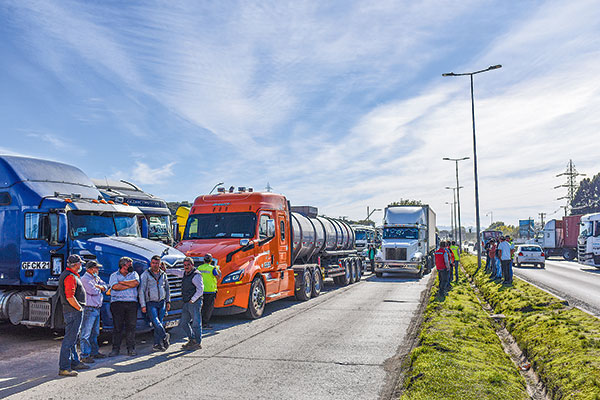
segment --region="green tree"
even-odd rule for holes
[[[518,236],[519,230],[518,226],[509,225],[505,225],[505,223],[501,221],[496,221],[491,224],[486,230],[496,230],[500,231],[505,235],[509,235],[514,238]]]
[[[403,199],[401,197],[400,201],[396,201],[389,204],[388,207],[391,206],[405,205],[412,206],[418,206],[423,205],[422,201],[421,200]]]
[[[600,212],[600,173],[591,178],[586,178],[581,181],[577,190],[571,203],[571,215],[580,214],[585,214],[589,213]]]

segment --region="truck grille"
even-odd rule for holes
[[[386,248],[385,251],[385,259],[388,260],[401,260],[405,261],[407,258],[407,249],[405,248]]]
[[[175,275],[170,274],[167,268],[167,277],[169,285],[170,292],[170,296],[172,300],[178,300],[182,295],[182,278]],[[172,268],[183,268],[183,262],[179,261],[174,264]]]

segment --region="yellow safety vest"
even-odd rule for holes
[[[213,272],[215,269],[220,272],[218,266],[214,266],[207,263],[203,264],[196,268],[201,274],[203,279],[204,289],[204,293],[213,293],[217,292],[217,276],[214,275]]]
[[[460,258],[460,254],[458,246],[454,245],[451,245],[450,248],[452,250],[455,260],[459,260]]]

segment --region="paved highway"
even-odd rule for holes
[[[434,274],[421,279],[367,276],[362,282],[343,288],[330,287],[319,297],[306,302],[283,300],[270,304],[264,317],[253,322],[237,317],[221,317],[214,321],[215,330],[203,338],[203,349],[191,353],[181,351],[182,337],[177,329],[172,332],[176,342],[164,353],[150,353],[151,334],[139,335],[137,348],[140,356],[133,358],[122,356],[97,362],[92,369],[81,372],[77,378],[58,378],[57,373],[59,340],[43,330],[29,331],[21,327],[0,327],[0,397],[19,399],[125,399],[170,398],[183,399],[361,399],[391,398],[398,375],[399,358],[408,351],[408,338],[415,333],[414,321],[427,285]],[[110,347],[106,343],[100,350],[107,353]]]
[[[513,268],[514,274],[540,287],[569,301],[569,305],[579,307],[599,317],[600,317],[600,270],[593,267],[582,265],[574,261],[560,261],[557,259],[552,258],[547,260],[545,269],[541,269],[537,267],[532,267],[527,265]]]

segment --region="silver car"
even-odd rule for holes
[[[535,266],[540,266],[541,268],[545,268],[545,255],[542,248],[539,245],[525,244],[523,245],[519,245],[517,246],[513,256],[513,264],[519,267],[523,264],[531,264]]]

